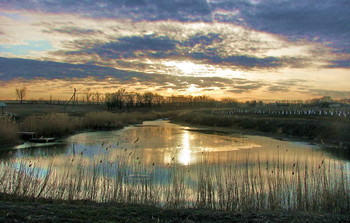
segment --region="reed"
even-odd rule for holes
[[[18,141],[19,140],[18,135],[18,127],[15,121],[11,118],[7,116],[1,116],[0,114],[0,144],[5,144],[14,143]]]
[[[146,120],[150,120],[160,118],[165,114],[161,113],[152,112],[142,113],[137,112],[131,113],[123,113],[101,112],[94,112],[92,113],[88,113],[84,116],[83,116],[81,120],[83,128],[95,129],[99,130],[100,129],[114,129],[123,127],[127,125],[134,124],[139,124]]]
[[[63,136],[71,133],[80,126],[79,119],[75,117],[71,117],[65,113],[51,113],[53,114],[38,115],[34,115],[26,117],[19,125],[20,131],[25,131],[36,132],[40,136]]]
[[[83,154],[73,155],[64,161],[49,157],[45,162],[15,159],[8,162],[0,161],[0,193],[14,194],[19,197],[26,196],[37,198],[43,198],[73,200],[88,200],[102,202],[114,202],[130,204],[148,204],[173,208],[205,208],[232,211],[297,211],[324,212],[345,213],[350,207],[350,187],[348,167],[335,161],[327,160],[302,160],[295,158],[294,162],[288,162],[280,158],[270,157],[266,162],[261,162],[259,158],[247,153],[245,160],[239,159],[229,163],[210,163],[204,154],[201,163],[191,166],[182,166],[175,161],[166,166],[145,165],[136,151],[127,150],[123,153],[111,156],[106,149],[102,148],[99,156],[92,161]]]
[[[337,119],[333,119],[325,120],[321,118],[308,119],[287,117],[267,117],[255,115],[218,115],[205,111],[189,111],[180,113],[179,115],[174,117],[175,120],[191,124],[195,124],[202,125],[220,127],[233,127],[236,129],[243,129],[256,130],[264,132],[268,132],[276,134],[289,135],[306,138],[315,139],[313,138],[343,141],[348,141],[350,130],[350,122],[347,120],[340,121]]]
[[[121,128],[128,125],[142,123],[142,121],[155,119],[165,117],[167,113],[148,112],[146,113],[116,113],[101,111],[103,112],[94,112],[88,113],[80,117],[75,116],[71,116],[66,113],[53,113],[41,115],[36,115],[28,116],[18,124],[18,127],[21,131],[36,132],[38,136],[57,137],[65,136],[75,132],[89,129],[98,130],[109,130]],[[7,127],[10,130],[3,134],[2,133],[4,140],[12,141],[10,135],[18,132],[15,123],[13,126],[13,132],[9,127],[10,123],[5,126],[1,125],[0,131],[5,131]]]

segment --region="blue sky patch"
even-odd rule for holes
[[[14,55],[29,55],[33,54],[30,52],[35,51],[45,51],[52,50],[53,48],[50,42],[45,40],[41,40],[37,41],[26,41],[26,44],[20,45],[0,45],[0,52],[2,53],[6,53]]]

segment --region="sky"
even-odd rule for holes
[[[69,99],[75,87],[81,95],[88,87],[92,92],[111,93],[123,88],[130,92],[154,92],[164,95],[206,95],[214,98],[233,97],[240,101],[251,100],[273,101],[278,100],[304,100],[326,96],[337,99],[350,97],[350,0],[167,0],[0,0],[0,100],[15,99],[15,88],[27,87],[27,99],[50,98]]]

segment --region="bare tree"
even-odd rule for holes
[[[92,93],[90,88],[88,88],[84,90],[84,92],[85,98],[87,103],[89,103],[92,96]]]
[[[27,91],[26,87],[22,87],[24,88],[16,88],[16,96],[18,100],[20,100],[21,105],[23,102],[23,100],[26,96]]]
[[[94,95],[95,101],[98,105],[100,102],[101,98],[101,94],[99,92],[95,92]]]

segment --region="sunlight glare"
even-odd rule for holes
[[[192,74],[198,72],[202,72],[208,70],[207,66],[199,64],[197,64],[190,62],[180,62],[172,61],[168,61],[164,63],[164,64],[169,67],[173,67],[179,70],[185,74]]]
[[[188,165],[190,163],[191,159],[190,141],[190,136],[188,132],[189,131],[184,131],[182,138],[182,148],[178,155],[178,159],[180,163],[184,165]]]

